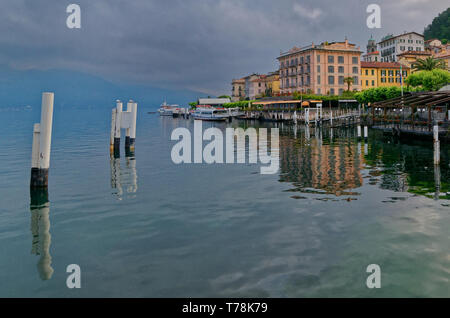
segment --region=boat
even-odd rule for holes
[[[179,105],[175,104],[170,105],[165,101],[159,106],[161,107],[157,110],[160,114],[160,116],[165,116],[178,117],[180,110]]]
[[[224,108],[204,107],[199,107],[193,112],[192,117],[197,120],[214,121],[223,121],[228,120],[230,116],[229,112],[225,109]]]

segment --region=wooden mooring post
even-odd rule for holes
[[[41,116],[40,123],[34,124],[33,134],[32,157],[30,188],[48,188],[48,172],[50,164],[51,143],[52,133],[53,112],[54,100],[54,93],[46,92],[42,94]]]
[[[433,127],[433,134],[434,152],[434,163],[435,165],[439,165],[440,163],[440,150],[439,131],[439,127],[436,123]]]

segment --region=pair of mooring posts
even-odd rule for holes
[[[361,125],[358,125],[357,128],[357,135],[358,139],[361,139]],[[368,126],[364,126],[364,139],[367,139],[368,137]]]
[[[53,116],[54,100],[54,93],[50,92],[42,93],[41,116],[40,123],[34,124],[33,131],[32,155],[30,189],[44,189],[48,188],[48,178],[50,162]],[[135,146],[136,130],[137,108],[137,103],[133,101],[129,101],[127,105],[127,111],[122,111],[122,103],[118,100],[115,107],[112,112],[111,136],[110,147],[111,154],[120,155],[120,133],[122,128],[126,129],[125,149],[129,152],[134,152]]]
[[[137,103],[131,100],[127,104],[127,110],[123,112],[123,105],[121,101],[117,99],[116,103],[116,107],[112,109],[111,131],[110,146],[110,152],[112,156],[116,157],[120,157],[120,149],[121,129],[126,129],[125,146],[125,150],[128,152],[134,152],[135,146],[136,130],[137,108]]]

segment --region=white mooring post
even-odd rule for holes
[[[42,94],[41,117],[40,124],[35,124],[33,130],[32,164],[30,186],[32,188],[48,188],[48,173],[50,161],[52,130],[54,95],[55,94],[47,92]]]
[[[361,139],[361,127],[359,124],[357,127],[357,138],[360,139]]]
[[[134,151],[135,146],[136,130],[137,108],[137,103],[131,100],[127,104],[127,109],[124,113],[123,109],[123,105],[121,101],[117,99],[116,103],[116,107],[112,111],[111,130],[110,151],[112,156],[114,154],[116,158],[120,156],[120,145],[121,129],[126,129],[125,147],[126,151]]]
[[[305,122],[308,126],[309,122],[309,108],[306,108],[305,111]]]
[[[368,137],[368,126],[364,126],[364,139],[367,139]]]
[[[294,111],[293,116],[293,120],[294,124],[297,124],[297,115],[296,111]]]
[[[433,132],[434,150],[434,163],[435,165],[439,165],[440,163],[440,150],[439,131],[439,127],[436,123],[433,128]]]
[[[330,124],[332,127],[333,123],[333,111],[330,111]]]

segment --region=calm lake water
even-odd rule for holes
[[[119,160],[111,160],[109,154],[109,133],[110,109],[61,109],[55,104],[51,165],[47,206],[35,207],[38,196],[30,197],[29,184],[33,122],[39,122],[40,108],[0,110],[0,164],[0,297],[350,297],[450,297],[450,148],[441,148],[442,163],[439,170],[433,167],[431,143],[398,144],[371,131],[368,142],[357,142],[354,129],[340,129],[317,131],[280,125],[280,172],[275,175],[260,175],[260,164],[210,165],[174,165],[169,154],[175,142],[170,141],[171,131],[177,127],[193,128],[192,120],[161,118],[141,107],[138,122],[135,157],[126,157],[124,152]],[[78,263],[82,273],[82,289],[71,290],[66,287],[66,266]],[[373,263],[381,266],[381,289],[368,289],[366,267]],[[258,127],[257,123],[237,121],[231,123],[203,124],[223,129],[228,126]]]

